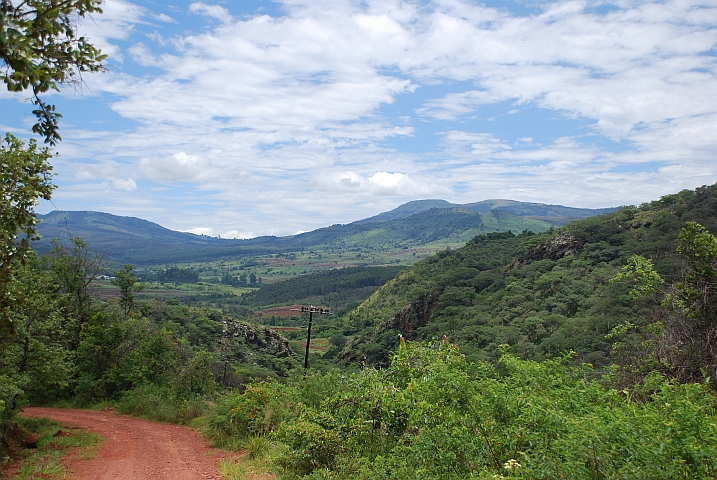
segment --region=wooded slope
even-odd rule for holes
[[[655,300],[634,301],[628,294],[629,284],[609,283],[632,254],[639,254],[652,259],[661,275],[668,281],[679,276],[681,261],[676,252],[678,234],[688,221],[700,222],[712,232],[717,232],[717,184],[668,196],[638,207],[626,207],[613,213],[577,221],[547,233],[497,233],[477,236],[461,249],[442,252],[415,265],[386,284],[356,309],[342,318],[344,333],[356,336],[342,354],[343,361],[387,365],[389,351],[395,348],[400,334],[410,339],[433,339],[445,335],[472,360],[498,358],[498,345],[509,344],[512,352],[529,359],[550,358],[570,350],[577,352],[579,360],[599,365],[611,363],[612,342],[605,337],[615,326],[627,320],[644,325],[657,316]]]

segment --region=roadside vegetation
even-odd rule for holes
[[[258,449],[264,466],[284,478],[645,478],[713,478],[717,475],[715,389],[717,358],[712,348],[717,281],[717,185],[665,197],[658,201],[572,224],[547,234],[492,234],[476,238],[462,249],[445,252],[421,262],[384,286],[360,306],[334,321],[334,327],[355,336],[342,353],[344,363],[356,358],[360,369],[352,374],[339,370],[253,383],[219,401],[208,419],[209,432],[218,445]],[[418,342],[405,341],[405,336],[422,339]]]
[[[300,377],[287,384],[274,381],[253,383],[241,394],[225,397],[210,417],[210,430],[216,443],[242,446],[257,451],[260,459],[283,478],[340,479],[444,478],[628,478],[632,479],[713,478],[717,472],[717,433],[713,392],[708,384],[681,384],[654,372],[631,390],[618,391],[610,386],[617,372],[613,369],[598,376],[590,365],[570,366],[571,355],[541,362],[527,361],[505,353],[498,364],[467,362],[457,346],[441,340],[436,344],[402,343],[387,369],[368,368],[350,376],[337,372]]]
[[[17,463],[13,465],[14,471],[13,479],[22,480],[39,478],[58,479],[66,478],[67,472],[61,462],[62,457],[69,453],[80,458],[90,459],[95,457],[98,448],[103,442],[102,437],[85,429],[68,428],[47,419],[24,417],[18,417],[8,440],[15,454]],[[6,462],[10,457],[5,457]]]

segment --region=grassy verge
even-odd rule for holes
[[[276,454],[279,448],[277,444],[268,440],[263,437],[251,437],[232,444],[233,449],[237,450],[240,449],[245,451],[246,455],[239,460],[233,459],[222,460],[220,463],[221,472],[226,480],[270,480],[275,478],[271,468],[271,460]]]
[[[83,429],[69,428],[64,427],[57,423],[46,419],[18,417],[17,421],[21,430],[25,432],[29,440],[25,442],[25,448],[18,452],[20,459],[13,478],[20,480],[38,478],[60,479],[66,477],[67,473],[61,462],[62,457],[70,451],[80,458],[87,459],[95,458],[98,446],[104,441],[101,436]]]
[[[139,418],[168,423],[188,425],[196,418],[206,414],[211,398],[194,395],[183,398],[179,398],[168,388],[150,384],[128,391],[121,397],[115,400],[103,400],[88,404],[72,400],[63,400],[45,405],[49,407],[58,408],[85,409],[100,411],[114,411]]]

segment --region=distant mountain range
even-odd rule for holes
[[[125,217],[90,211],[54,212],[38,216],[42,221],[37,229],[43,238],[35,245],[41,254],[51,249],[50,239],[57,238],[64,242],[79,235],[96,251],[106,252],[106,257],[115,261],[144,265],[194,261],[207,261],[227,256],[256,255],[291,252],[320,247],[385,249],[400,246],[419,246],[443,240],[467,241],[477,234],[511,230],[515,232],[526,230],[541,232],[574,220],[610,212],[617,208],[587,209],[505,200],[492,200],[460,205],[441,200],[420,200],[406,203],[390,211],[345,225],[335,225],[296,235],[283,237],[267,236],[243,240],[223,239],[169,230],[155,223],[133,217]]]

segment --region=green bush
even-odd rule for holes
[[[543,362],[527,361],[505,353],[497,367],[487,363],[469,364],[454,345],[445,341],[432,344],[402,343],[388,370],[367,369],[351,376],[330,376],[334,394],[320,402],[301,402],[302,385],[288,386],[270,385],[273,392],[279,391],[289,413],[280,417],[266,415],[269,396],[265,384],[255,384],[223,411],[225,417],[232,411],[239,434],[250,435],[274,430],[272,437],[286,446],[273,461],[287,478],[411,478],[440,479],[518,477],[528,479],[565,478],[628,478],[632,479],[713,478],[717,475],[717,422],[714,395],[707,384],[679,384],[654,372],[632,392],[610,389],[610,375],[601,378],[587,365],[572,367],[572,355]],[[321,386],[319,375],[309,381]]]
[[[10,432],[18,401],[22,398],[23,392],[18,385],[17,379],[4,375],[0,375],[0,465],[4,464],[5,454],[5,449],[7,442],[7,437]]]
[[[325,413],[307,413],[303,418],[293,423],[283,425],[273,436],[290,447],[278,460],[279,465],[285,470],[298,475],[306,475],[318,469],[328,469],[333,466],[338,456],[346,451],[341,432],[330,416]]]
[[[244,393],[231,393],[224,396],[219,400],[209,421],[209,429],[215,437],[224,436],[236,436],[240,438],[247,438],[251,436],[264,435],[274,430],[279,424],[292,416],[295,410],[289,394],[290,388],[274,380],[269,380],[247,385]]]

